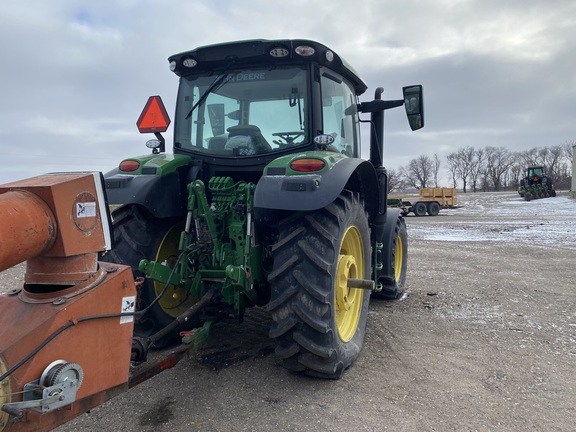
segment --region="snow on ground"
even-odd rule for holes
[[[476,193],[458,194],[458,209],[443,209],[438,217],[432,218],[428,216],[419,218],[412,216],[406,218],[410,238],[417,240],[459,242],[517,242],[543,246],[576,249],[576,200],[572,199],[565,193],[553,198],[538,199],[528,202],[523,200],[517,193],[505,192],[501,193]]]

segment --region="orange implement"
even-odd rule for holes
[[[49,250],[55,241],[57,233],[57,226],[53,213],[44,201],[30,192],[19,190],[14,190],[0,195],[0,244],[0,272],[28,259],[41,254]]]

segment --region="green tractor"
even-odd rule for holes
[[[403,99],[382,100],[383,88],[378,88],[372,101],[361,102],[357,99],[368,87],[348,63],[325,45],[309,40],[249,40],[201,47],[169,57],[170,68],[180,79],[175,112],[173,154],[165,154],[163,133],[171,123],[160,97],[152,96],[137,123],[141,132],[154,132],[155,138],[146,143],[153,153],[123,160],[117,168],[105,175],[109,204],[120,205],[113,213],[115,247],[102,259],[132,266],[135,276],[146,276],[139,292],[135,330],[135,359],[144,360],[148,348],[180,342],[196,346],[205,339],[215,321],[232,318],[241,322],[247,307],[267,307],[273,319],[269,335],[277,340],[276,352],[287,369],[325,378],[339,378],[358,356],[363,343],[370,297],[396,299],[403,295],[407,261],[407,232],[399,209],[387,209],[387,174],[383,164],[383,111],[404,105],[412,131],[424,127],[422,85],[403,87]],[[360,159],[360,122],[366,122],[370,131],[370,160]],[[360,113],[370,113],[370,120],[360,120]]]
[[[518,189],[519,194],[527,201],[531,201],[533,199],[551,197],[556,197],[556,192],[554,189],[552,178],[548,177],[545,173],[543,166],[529,166],[526,171],[526,177],[520,180],[520,185]]]

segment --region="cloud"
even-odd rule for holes
[[[576,3],[565,0],[515,0],[504,2],[495,0],[371,1],[354,2],[339,0],[272,2],[265,0],[228,1],[124,0],[115,2],[23,0],[4,4],[0,20],[2,70],[0,116],[0,183],[54,170],[93,169],[108,171],[123,158],[147,152],[143,144],[148,137],[139,135],[134,124],[149,95],[160,94],[172,114],[178,80],[168,69],[167,56],[199,46],[231,40],[258,38],[312,38],[327,44],[348,60],[370,85],[363,101],[371,98],[375,88],[383,85],[386,97],[399,98],[402,85],[421,83],[425,86],[426,128],[415,133],[408,133],[405,117],[399,112],[386,113],[386,158],[391,169],[420,154],[446,154],[463,146],[504,146],[513,150],[564,143],[576,138],[573,117],[576,110],[576,75],[573,71],[573,54],[576,50]]]

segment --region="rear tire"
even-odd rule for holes
[[[283,365],[289,370],[323,378],[338,379],[342,374],[358,357],[363,343],[370,296],[365,290],[346,287],[348,278],[371,279],[371,257],[370,232],[366,212],[357,194],[345,190],[333,203],[317,211],[292,215],[281,222],[279,240],[273,248],[274,266],[269,278],[272,288],[271,300],[268,306],[273,320],[269,336],[277,339],[276,354],[283,359]]]
[[[124,206],[112,213],[115,247],[100,260],[131,266],[134,277],[144,276],[137,267],[142,259],[153,260],[159,262],[166,262],[169,266],[175,264],[178,254],[178,245],[180,233],[183,228],[179,219],[156,219],[138,206]],[[199,300],[182,290],[169,286],[163,297],[151,307],[146,314],[135,321],[134,332],[136,336],[146,337],[155,333],[173,321],[179,315]],[[138,292],[137,311],[147,308],[163,290],[164,284],[146,278]],[[161,340],[154,343],[157,348],[180,342],[179,332],[200,326],[201,322],[197,319],[192,319]]]
[[[427,207],[425,203],[423,202],[417,202],[413,207],[413,211],[416,216],[420,217],[425,215],[427,210]]]

